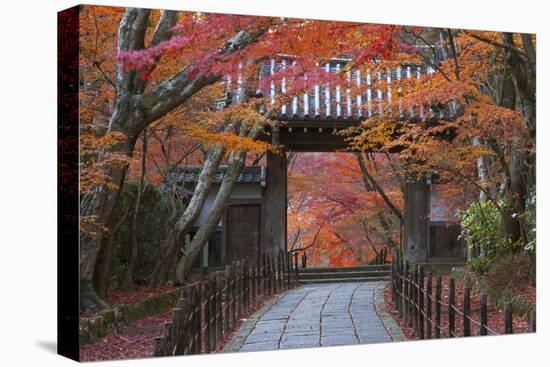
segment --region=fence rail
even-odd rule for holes
[[[392,279],[391,283],[392,293],[392,301],[396,307],[399,316],[407,326],[411,327],[419,339],[428,339],[446,337],[471,336],[472,332],[472,324],[479,329],[479,335],[496,335],[513,333],[512,307],[510,302],[506,302],[504,306],[504,327],[502,331],[498,331],[488,326],[488,296],[482,292],[479,296],[479,320],[473,317],[474,313],[471,307],[471,290],[468,284],[463,284],[462,306],[458,308],[456,300],[456,288],[455,279],[449,278],[446,303],[442,296],[442,278],[440,274],[435,277],[435,296],[433,292],[433,281],[434,277],[431,271],[426,271],[422,265],[411,266],[407,261],[403,261],[399,255],[398,251],[394,249],[392,255]],[[531,331],[536,332],[535,311],[531,311],[529,323]],[[456,333],[456,318],[458,314],[462,320],[462,333]],[[442,326],[441,318],[444,311],[447,315],[447,327]]]
[[[369,260],[369,265],[381,265],[388,264],[389,262],[387,258],[388,256],[388,249],[387,247],[383,247],[380,251],[376,253],[375,257],[370,261]]]
[[[224,271],[218,271],[207,275],[206,279],[187,285],[182,288],[181,296],[172,312],[172,320],[165,323],[162,336],[155,338],[153,356],[160,356],[198,354],[216,351],[218,343],[229,333],[235,329],[241,316],[249,314],[254,307],[266,296],[271,296],[292,288],[298,284],[298,259],[297,254],[282,252],[276,254],[265,254],[261,257],[240,260],[226,266]]]

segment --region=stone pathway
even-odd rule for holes
[[[399,327],[386,311],[382,292],[386,282],[365,282],[355,283],[311,284],[291,290],[268,303],[245,323],[229,343],[225,346],[224,351],[258,351],[326,346],[387,342],[406,339]]]

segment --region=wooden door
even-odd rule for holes
[[[246,257],[255,257],[259,255],[261,233],[260,229],[261,223],[261,206],[258,204],[248,204],[244,205],[232,205],[228,207],[226,224],[227,226],[227,260],[229,261],[242,259]]]

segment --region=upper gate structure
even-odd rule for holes
[[[434,73],[433,68],[420,65],[400,65],[392,68],[365,70],[353,70],[346,65],[353,61],[349,58],[332,59],[318,66],[319,74],[334,75],[333,81],[314,83],[299,93],[289,94],[292,81],[284,77],[275,78],[277,74],[284,75],[285,69],[294,66],[291,58],[282,57],[277,60],[273,59],[260,65],[256,95],[263,96],[266,103],[259,109],[278,122],[261,138],[283,149],[298,152],[329,152],[349,150],[349,144],[339,131],[358,125],[364,120],[382,113],[385,103],[399,97],[399,81],[403,79],[420,78],[424,74]],[[274,249],[286,249],[287,217],[287,168],[286,155],[267,153],[266,189],[264,198],[265,204],[262,233],[262,239]],[[407,183],[404,189],[404,256],[412,262],[427,262],[430,258],[429,234],[430,216],[430,183],[422,179]],[[419,121],[425,118],[425,114],[434,119],[452,118],[453,106],[429,106],[417,108],[400,109],[396,125],[405,121]],[[240,76],[234,80],[227,78],[225,82],[227,90],[226,98],[219,102],[219,108],[238,102],[244,97],[244,82]],[[284,96],[282,104],[276,102]]]
[[[289,93],[292,80],[283,77],[276,80],[275,76],[293,65],[292,59],[283,57],[278,60],[273,59],[260,65],[259,69],[257,94],[266,98],[266,105],[261,107],[261,112],[268,113],[272,119],[281,122],[274,131],[275,145],[281,144],[292,151],[303,152],[328,152],[348,149],[349,146],[342,135],[338,134],[341,130],[357,125],[364,120],[382,113],[384,102],[389,102],[398,97],[399,89],[397,82],[403,79],[419,78],[424,74],[430,74],[434,72],[433,68],[420,65],[402,65],[382,70],[347,70],[347,65],[352,62],[352,58],[338,58],[332,59],[323,64],[318,65],[319,75],[334,76],[332,81],[315,83],[301,93],[292,95]],[[396,124],[406,120],[422,120],[426,113],[438,118],[450,118],[450,109],[436,106],[427,106],[427,108],[400,110],[400,117]],[[227,98],[219,101],[219,108],[231,103],[238,103],[242,98],[244,92],[243,81],[241,77],[234,79],[226,78]],[[289,101],[276,108],[276,99],[286,96]]]

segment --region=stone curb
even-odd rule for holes
[[[254,329],[257,323],[261,316],[277,303],[281,297],[285,295],[288,291],[282,293],[275,296],[270,300],[261,308],[249,317],[245,322],[239,329],[236,334],[232,337],[230,341],[226,343],[222,351],[224,353],[238,352],[242,346],[244,342],[248,336]]]
[[[384,298],[384,289],[387,283],[385,284],[380,284],[374,289],[373,294],[373,303],[375,311],[377,315],[381,321],[384,327],[392,339],[392,341],[405,341],[409,340],[400,327],[391,315],[387,310],[386,305]]]

